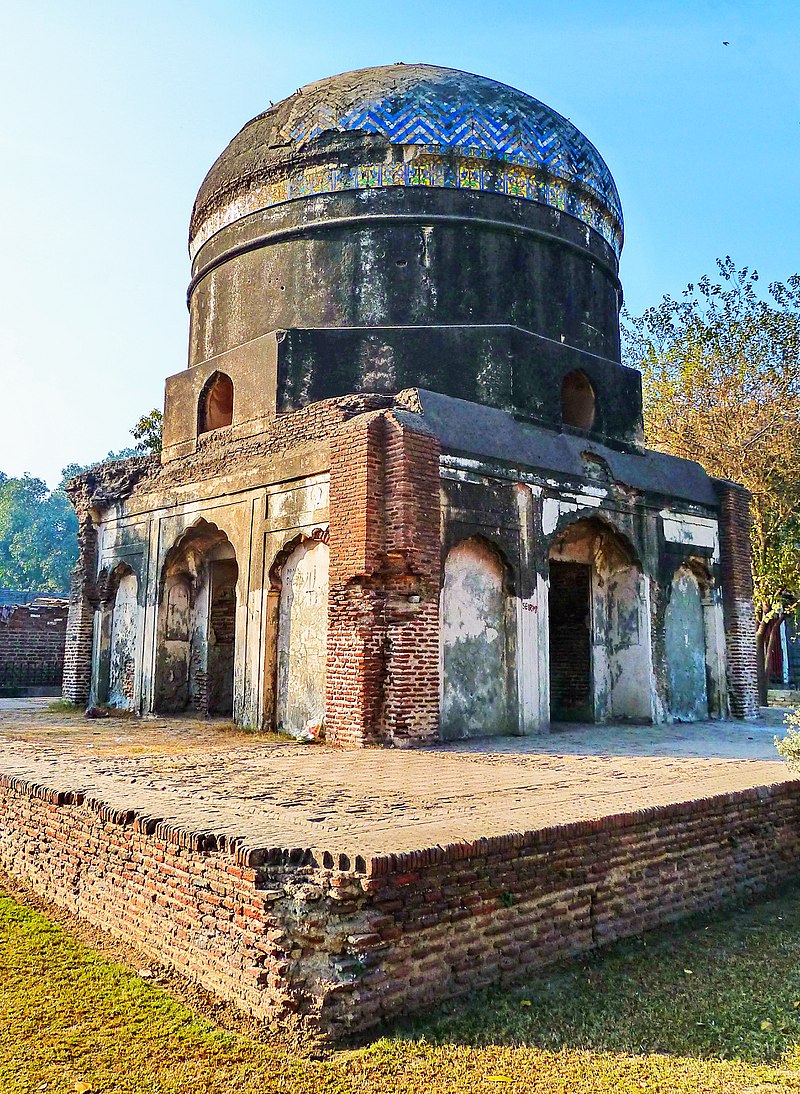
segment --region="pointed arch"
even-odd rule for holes
[[[503,553],[492,541],[481,535],[471,535],[453,544],[445,557],[441,599],[442,687],[441,734],[445,739],[506,734],[516,732],[515,671],[513,641],[516,599],[513,588],[512,569]]]
[[[158,649],[156,679],[156,709],[167,712],[191,709],[204,714],[232,714],[234,705],[234,667],[236,648],[237,593],[239,573],[235,550],[226,533],[213,522],[200,518],[180,533],[164,557],[159,584]]]
[[[233,420],[234,388],[232,380],[226,373],[215,370],[207,380],[202,388],[198,402],[198,435],[231,425]]]
[[[577,369],[569,372],[563,377],[561,389],[561,424],[589,432],[594,426],[596,414],[596,401],[595,390],[589,378],[583,370]]]

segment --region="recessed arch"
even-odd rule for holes
[[[644,722],[652,720],[652,659],[649,625],[648,580],[630,539],[609,522],[596,517],[581,516],[566,523],[550,541],[548,611],[551,720],[556,721],[603,722],[614,720]]]
[[[231,425],[233,418],[234,388],[231,378],[225,373],[215,371],[208,379],[202,389],[198,403],[198,435]]]
[[[161,711],[195,710],[201,713],[230,715],[233,711],[238,567],[234,548],[224,531],[201,517],[178,536],[165,557],[161,572],[159,599],[159,641],[156,678],[156,708]]]
[[[675,570],[669,586],[663,624],[667,708],[672,720],[682,722],[721,716],[725,709],[724,630],[720,597],[710,566],[705,558],[687,557]]]
[[[561,414],[562,424],[575,428],[588,431],[594,427],[596,412],[596,399],[594,387],[586,374],[580,368],[567,373],[563,378],[561,389]]]
[[[273,601],[271,615],[275,615],[275,724],[281,730],[296,736],[306,731],[318,732],[325,719],[326,699],[329,570],[328,532],[317,528],[311,535],[303,534],[295,537],[279,552],[270,570],[270,595]]]
[[[123,561],[110,568],[103,568],[97,580],[98,607],[95,618],[96,634],[96,674],[93,684],[93,700],[131,711],[135,705],[137,653],[140,617],[138,577],[132,568]]]
[[[510,578],[511,570],[503,553],[490,541],[478,535],[459,540],[449,550],[445,559],[441,601],[442,684],[441,735],[446,739],[514,733],[516,728],[513,651],[514,599]]]

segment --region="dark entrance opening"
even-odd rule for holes
[[[235,640],[236,588],[238,569],[236,561],[232,559],[223,559],[210,563],[211,594],[209,614],[208,657],[208,713],[213,714],[231,714],[233,710],[233,675]]]
[[[549,612],[550,692],[551,721],[593,721],[591,649],[591,566],[583,563],[550,561]]]

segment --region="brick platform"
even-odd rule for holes
[[[711,726],[657,730],[593,730],[595,741],[576,730],[541,741],[515,739],[408,752],[350,753],[257,740],[216,730],[213,723],[72,723],[61,726],[50,716],[19,711],[15,717],[0,712],[0,861],[50,897],[101,925],[135,940],[152,957],[170,963],[251,1013],[272,1018],[293,1014],[330,1036],[370,1027],[381,1020],[690,914],[761,892],[796,874],[800,840],[800,785],[781,762],[769,760],[772,727]]]

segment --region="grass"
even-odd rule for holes
[[[47,704],[46,711],[50,713],[83,713],[84,708],[68,700],[61,698],[57,698]]]
[[[37,911],[0,893],[0,1090],[5,1094],[227,1094],[359,1094],[369,1092],[462,1092],[506,1090],[555,1094],[720,1092],[746,1094],[800,1090],[800,888],[757,906],[612,947],[601,955],[550,969],[517,988],[486,992],[398,1026],[374,1042],[358,1049],[320,1054],[318,1046],[293,1046],[275,1034],[261,1036],[224,1029],[172,997],[166,990],[95,951]]]

